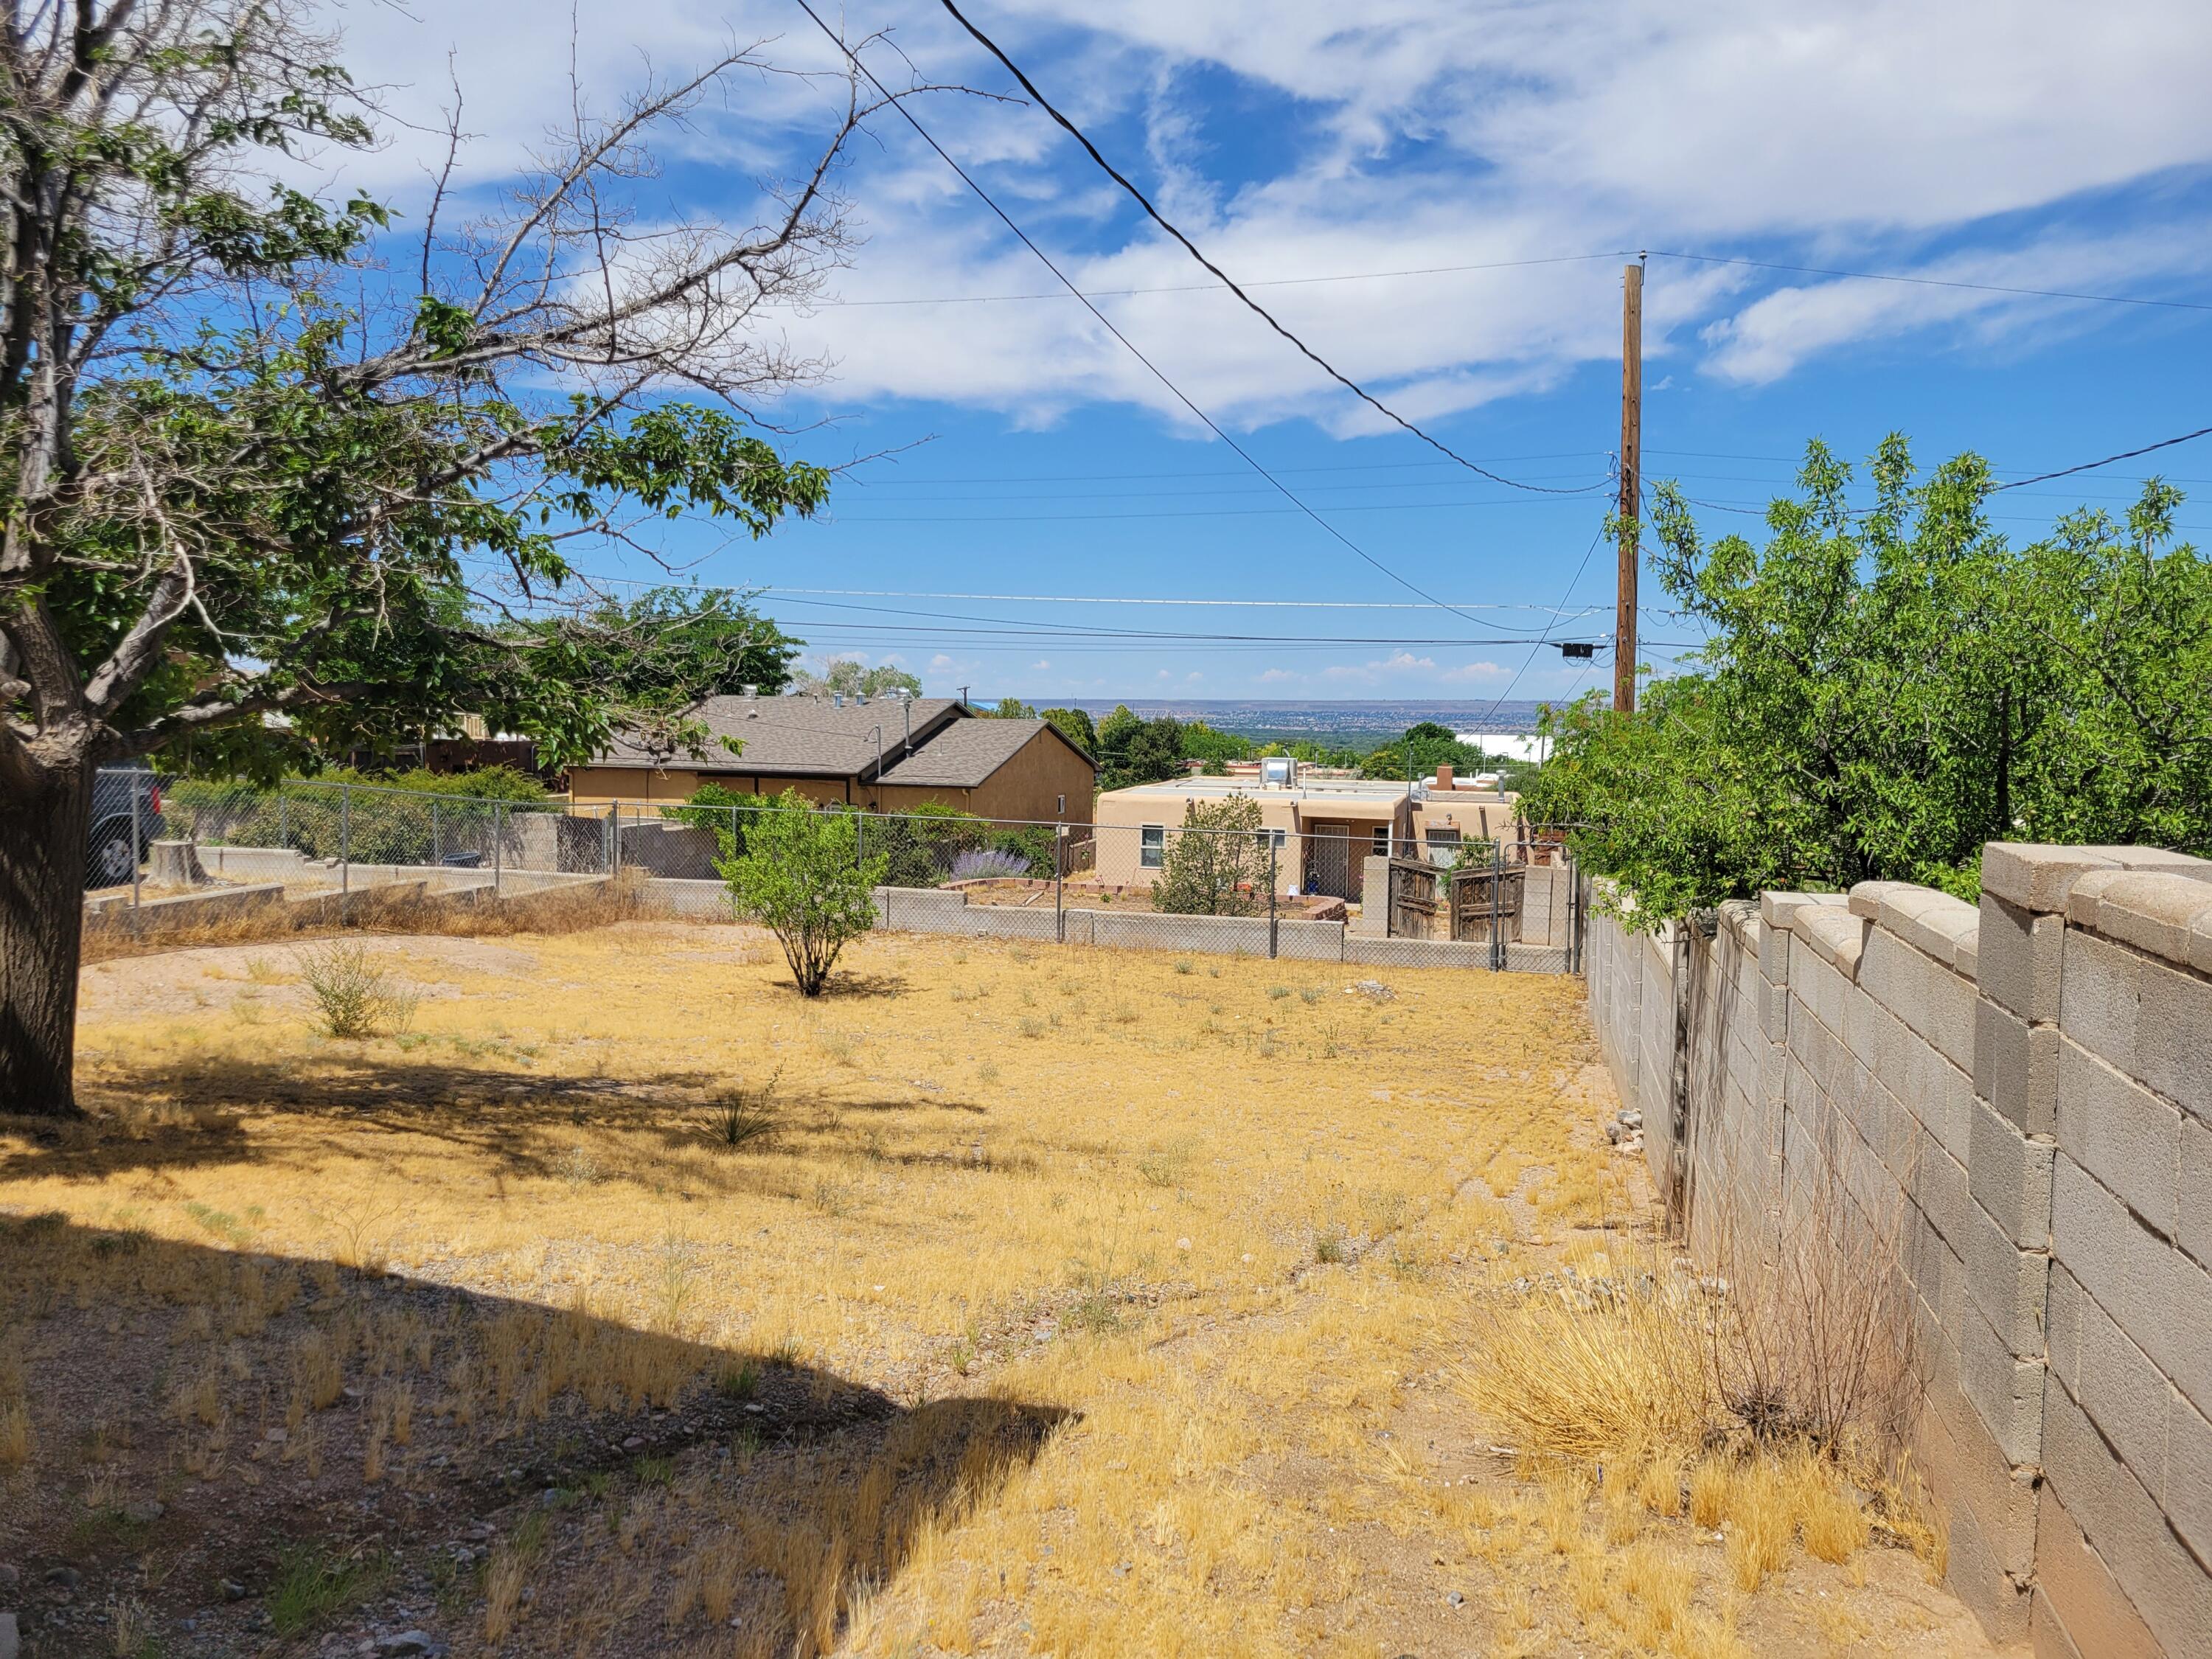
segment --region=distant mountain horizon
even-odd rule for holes
[[[1338,744],[1398,737],[1413,725],[1430,720],[1456,732],[1504,735],[1533,733],[1543,700],[1463,699],[1277,700],[1136,696],[1114,699],[1073,698],[1036,702],[1036,705],[1079,708],[1097,720],[1122,705],[1146,720],[1164,715],[1202,721],[1216,729],[1255,738],[1307,738]]]

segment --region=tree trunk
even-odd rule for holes
[[[57,1116],[74,1115],[73,1065],[88,820],[94,769],[88,763],[73,763],[51,771],[41,769],[31,789],[0,791],[0,1112]]]

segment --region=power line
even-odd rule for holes
[[[1057,595],[913,590],[825,589],[768,584],[749,586],[689,583],[678,585],[686,592],[728,595],[746,599],[774,594],[849,599],[916,599],[976,602],[1127,605],[1176,608],[1419,611],[1443,610],[1462,615],[1476,611],[1522,611],[1576,617],[1612,611],[1610,605],[1589,605],[1562,609],[1526,602],[1326,601],[1304,599],[1238,599],[1144,596]],[[670,582],[584,574],[580,579],[596,587],[623,587],[643,590],[671,586]],[[1641,615],[1676,619],[1689,613],[1671,607],[1642,606]]]
[[[816,595],[836,598],[884,598],[940,599],[989,602],[1266,609],[1369,610],[1449,610],[1459,614],[1472,611],[1544,611],[1548,608],[1527,603],[1486,602],[1338,601],[1287,599],[1180,599],[1153,596],[1084,596],[892,590],[836,590],[767,585],[753,592],[794,596]],[[1574,614],[1592,614],[1606,607],[1590,606]]]
[[[836,522],[852,524],[1054,523],[1306,514],[1339,534],[1302,500],[1293,495],[1291,507],[1184,508],[1117,512],[1080,511],[1066,514],[836,514]],[[1530,506],[1587,505],[1563,496],[1549,500],[1510,497],[1479,500],[1390,503],[1340,503],[1329,506],[1332,513],[1377,513]],[[1354,550],[1397,580],[1395,574],[1355,546]]]
[[[1165,217],[1137,185],[1108,161],[1092,142],[1070,118],[1060,111],[999,46],[963,15],[953,0],[939,0],[947,12],[981,46],[1000,61],[1043,111],[1080,144],[1094,162],[1133,198],[1150,217],[1256,315],[1330,377],[1396,424],[1466,468],[1500,483],[1546,494],[1583,494],[1603,488],[1609,480],[1571,490],[1522,483],[1495,473],[1463,457],[1417,424],[1397,413],[1308,346],[1203,253],[1182,231]]]
[[[1246,476],[1239,468],[1175,471],[1071,474],[957,476],[935,478],[908,478],[902,481],[921,484],[1141,481],[1164,478],[1203,478]],[[1404,471],[1437,467],[1446,462],[1422,460],[1395,463],[1337,463],[1279,466],[1273,470],[1283,474]],[[1579,450],[1571,452],[1552,452],[1490,458],[1498,462],[1606,457],[1607,451]],[[1795,460],[1799,458],[1743,457],[1733,459]]]
[[[1515,673],[1485,717],[1486,721],[1494,719],[1498,708],[1508,697],[1533,664],[1536,656],[1547,645],[1559,642],[1546,637],[1536,641],[1521,666]],[[1600,540],[1603,538],[1605,525],[1602,520],[1562,598],[1559,609],[1562,611],[1581,579]]]
[[[1051,258],[927,131],[902,101],[894,96],[816,11],[809,0],[796,0],[806,14],[929,147],[1055,276],[1080,300],[1088,312],[1226,446],[1272,484],[1298,510],[1356,556],[1419,597],[1440,604],[1434,596],[1385,565],[1319,514],[1208,416],[1086,297]]]
[[[1649,257],[1843,278],[1877,281],[2033,297],[2212,312],[2212,302],[2172,300],[2033,289],[1890,273],[1877,273],[1803,266],[1739,258],[1650,250]]]
[[[1997,486],[1992,494],[2075,474],[2176,446],[2212,434],[2212,426],[2203,428],[2096,460],[2084,463]]]
[[[976,623],[1018,627],[1036,632],[1074,637],[1273,641],[1287,639],[1325,638],[1328,636],[1229,633],[1212,631],[1142,629],[1083,623],[1065,623],[866,605],[848,601],[817,599],[793,600],[789,603],[808,607],[901,616],[941,621]],[[1516,628],[1508,631],[1518,637],[1510,641],[1448,639],[1413,641],[1397,639],[1357,637],[1341,639],[1335,642],[1365,644],[1494,644],[1524,641],[1531,630]],[[1546,633],[1560,624],[1556,616],[1544,626]]]
[[[1429,267],[1248,281],[1244,286],[1255,288],[1298,286],[1477,272],[1591,261],[1621,257],[1615,252]],[[806,302],[818,307],[872,307],[994,303],[1061,300],[1072,297],[1066,290],[1038,293],[823,300]],[[1084,290],[1073,297],[1095,299],[1196,292],[1220,292],[1218,284],[1207,283]]]

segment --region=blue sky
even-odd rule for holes
[[[973,14],[1207,252],[1333,362],[1463,453],[1522,481],[1572,488],[1603,479],[1618,436],[1620,252],[1635,248],[2212,305],[2211,9],[2198,3],[1589,3],[1085,5],[1051,0]],[[826,519],[737,547],[678,525],[662,550],[702,581],[765,586],[773,614],[816,644],[994,696],[1558,697],[1605,678],[1522,641],[1610,635],[1611,550],[1589,558],[1604,497],[1516,492],[1459,469],[1364,410],[1206,280],[1035,109],[944,92],[915,104],[921,120],[1086,290],[1161,289],[1097,302],[1191,398],[1375,562],[1469,615],[1437,610],[1329,538],[1203,428],[1070,298],[1054,281],[895,117],[880,118],[838,180],[859,240],[811,309],[765,319],[827,371],[770,410],[794,453],[851,468]],[[1646,478],[1676,477],[1699,500],[1753,509],[1784,488],[1808,437],[1859,456],[1895,428],[1929,461],[1971,447],[2020,477],[2211,424],[2212,309],[2109,304],[1813,276],[1655,256],[1646,276]],[[348,170],[402,208],[419,204],[436,109],[463,91],[466,190],[495,191],[568,96],[572,56],[585,98],[605,108],[647,72],[679,70],[737,37],[793,69],[829,69],[831,49],[793,4],[579,0],[575,32],[519,0],[463,6],[337,8],[351,61],[394,116],[392,143]],[[647,213],[745,214],[823,129],[824,85],[765,78],[697,120],[639,198]],[[933,4],[861,3],[843,15],[880,73],[1004,92],[1010,82]],[[2124,507],[2148,463],[2003,496],[1998,527],[2024,540],[2082,502]],[[2212,439],[2156,458],[2195,497],[2212,484]],[[1085,638],[1095,629],[1294,636],[1294,641]],[[647,560],[602,549],[592,564],[610,578],[660,579]],[[922,593],[1239,603],[1115,605]],[[1712,530],[1756,529],[1755,518],[1714,507]],[[2181,520],[2203,544],[2212,513],[2191,501]],[[1653,615],[1648,640],[1690,637]]]

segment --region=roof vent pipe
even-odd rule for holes
[[[844,694],[839,693],[833,696],[833,708],[842,709],[844,705]]]

